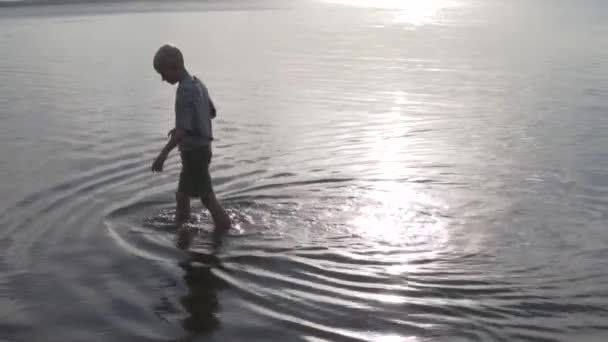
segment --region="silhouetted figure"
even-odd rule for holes
[[[216,116],[216,109],[210,97],[206,86],[195,76],[189,74],[185,67],[183,55],[177,47],[170,45],[163,45],[155,54],[153,62],[154,68],[161,76],[162,80],[172,84],[179,83],[176,93],[175,108],[175,127],[168,132],[169,140],[152,164],[152,172],[159,172],[163,171],[163,165],[171,150],[179,146],[182,166],[176,196],[176,224],[179,230],[187,229],[183,226],[190,218],[190,197],[198,197],[209,211],[213,219],[216,230],[228,231],[231,226],[230,218],[217,199],[213,190],[209,167],[212,156],[212,145],[213,137],[211,120]],[[184,232],[177,241],[181,249],[189,245],[192,235]]]

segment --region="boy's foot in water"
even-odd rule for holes
[[[190,229],[184,226],[182,226],[178,228],[176,242],[176,246],[181,249],[185,249],[184,250],[189,248],[194,238],[194,232]]]

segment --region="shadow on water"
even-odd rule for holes
[[[223,268],[216,254],[221,246],[223,238],[223,234],[213,234],[214,246],[213,252],[210,254],[192,251],[188,251],[186,259],[178,263],[179,267],[185,271],[183,278],[187,287],[188,291],[180,300],[183,307],[188,314],[186,318],[182,320],[182,325],[185,330],[195,335],[204,335],[212,333],[220,327],[220,322],[217,316],[219,309],[218,291],[226,288],[226,283],[212,272],[214,268]],[[192,238],[191,232],[185,231],[182,233],[190,235],[186,238],[182,237],[177,240],[186,239],[191,242]],[[180,248],[187,249],[190,245],[181,245]]]

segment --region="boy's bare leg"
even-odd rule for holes
[[[203,204],[209,211],[213,219],[215,225],[216,231],[227,232],[231,227],[231,222],[230,217],[218,201],[214,193],[211,192],[200,197]]]
[[[191,213],[190,202],[190,198],[186,193],[176,192],[176,212],[175,216],[176,222],[176,227],[180,228],[187,222],[189,221]]]
[[[189,247],[192,242],[193,238],[193,232],[183,226],[190,220],[190,199],[188,195],[184,193],[176,192],[176,225],[178,230],[177,235],[177,247],[185,250]]]

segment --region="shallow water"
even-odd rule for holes
[[[0,339],[11,341],[244,341],[603,341],[608,335],[608,155],[607,148],[608,53],[605,47],[608,7],[601,1],[489,1],[374,2],[337,0],[325,2],[243,2],[167,5],[155,4],[0,7],[0,194]],[[151,67],[151,54],[166,40],[182,45],[190,70],[206,82],[218,107],[212,168],[215,189],[237,225],[213,256],[210,219],[197,202],[191,228],[197,234],[188,253],[175,247],[173,195],[180,166],[175,152],[160,175],[148,171],[172,124],[173,88],[162,83]]]

